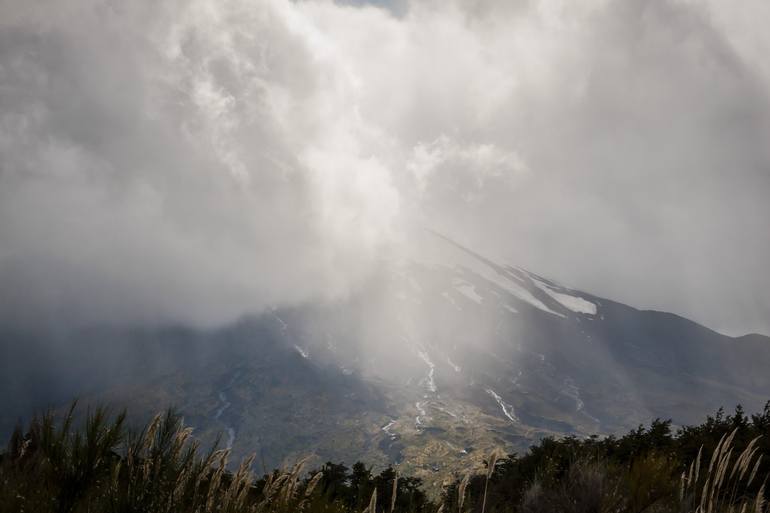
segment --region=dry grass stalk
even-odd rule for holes
[[[396,471],[394,474],[392,491],[391,498],[390,509],[390,513],[394,513],[396,502],[397,497],[398,479],[398,474]]]
[[[369,504],[366,509],[364,509],[363,513],[376,513],[377,493],[376,487],[372,494]]]
[[[490,454],[488,461],[488,466],[486,476],[483,496],[481,513],[485,512],[487,496],[488,485],[491,478],[494,472],[495,466],[499,457],[499,451],[495,448]]]
[[[470,473],[467,473],[462,480],[458,488],[458,513],[461,513],[465,499],[465,493],[471,477]]]

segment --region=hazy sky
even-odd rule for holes
[[[39,1],[0,0],[0,319],[4,321],[142,322],[184,321],[206,326],[266,307],[347,293],[365,278],[381,253],[416,227],[430,227],[499,260],[510,262],[576,287],[637,306],[674,311],[727,333],[770,332],[770,34],[770,4],[764,0],[718,1],[400,0],[396,3],[265,0],[120,1],[84,0]]]

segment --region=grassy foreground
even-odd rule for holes
[[[523,456],[492,453],[478,473],[459,477],[446,487],[439,503],[428,500],[418,479],[400,476],[391,467],[375,475],[360,462],[351,468],[330,462],[318,469],[307,471],[301,461],[292,468],[256,478],[251,474],[251,459],[244,460],[236,471],[227,471],[228,450],[203,451],[175,413],[160,414],[139,432],[126,429],[125,414],[111,416],[101,407],[76,426],[72,409],[60,419],[49,413],[16,430],[0,458],[0,512],[60,513],[79,512],[213,513],[364,512],[412,512],[641,513],[645,512],[698,513],[726,512],[747,513],[768,513],[766,485],[770,468],[765,455],[770,454],[770,401],[762,413],[747,417],[739,407],[731,416],[721,411],[701,424],[672,431],[670,422],[655,421],[647,428],[640,427],[622,437],[545,439]]]

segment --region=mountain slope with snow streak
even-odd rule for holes
[[[770,338],[758,336],[729,338],[673,314],[641,310],[562,285],[520,268],[495,262],[444,238],[433,236],[436,251],[422,251],[404,258],[383,261],[381,272],[361,290],[339,301],[321,300],[293,308],[279,308],[209,333],[183,328],[136,333],[101,333],[127,345],[142,342],[148,360],[124,371],[132,385],[106,381],[99,386],[108,392],[90,398],[107,397],[148,415],[167,406],[176,405],[204,442],[211,442],[219,432],[233,452],[233,462],[255,451],[258,461],[269,469],[313,453],[316,462],[364,460],[376,466],[399,464],[400,471],[424,478],[429,486],[478,464],[493,447],[521,452],[540,437],[622,432],[655,418],[671,418],[677,424],[699,422],[704,414],[740,403],[748,410],[759,410],[770,396]]]

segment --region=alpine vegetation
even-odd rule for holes
[[[97,408],[81,419],[76,419],[74,406],[60,418],[51,412],[32,420],[25,429],[17,428],[0,458],[0,512],[71,513],[89,512],[230,513],[346,512],[380,513],[497,512],[545,513],[552,512],[583,513],[767,513],[770,442],[770,401],[763,412],[747,418],[739,406],[731,416],[720,411],[700,425],[683,427],[672,433],[669,421],[656,421],[620,437],[545,439],[521,456],[492,452],[485,461],[486,468],[447,483],[439,495],[429,498],[421,488],[421,479],[401,476],[391,466],[377,473],[360,462],[351,468],[330,462],[309,470],[304,459],[283,470],[275,470],[257,478],[253,473],[254,457],[247,458],[234,467],[228,466],[229,450],[203,449],[179,416],[171,411],[157,415],[139,431],[127,428],[125,414],[109,415],[105,408]]]

